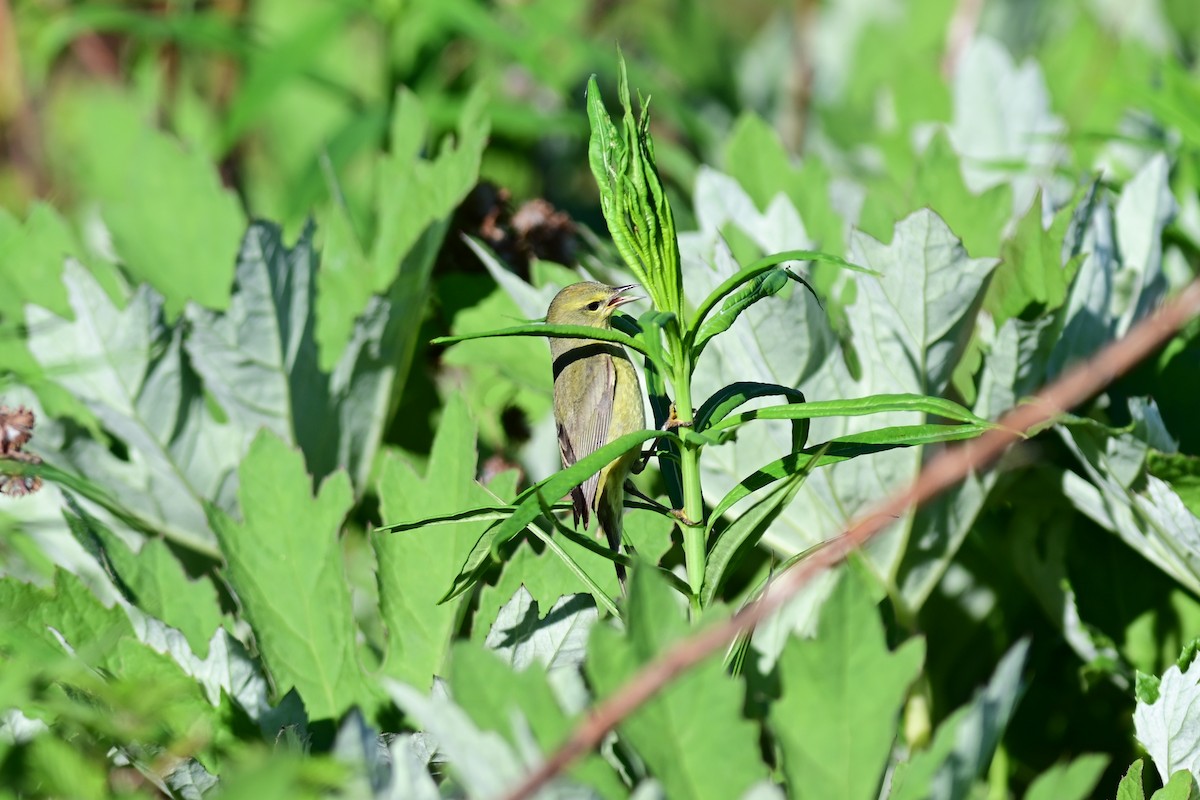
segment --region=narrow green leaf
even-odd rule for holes
[[[976,426],[982,431],[996,426],[974,414],[963,406],[943,398],[912,394],[891,394],[841,400],[806,402],[754,409],[725,419],[715,418],[707,428],[710,433],[725,430],[755,419],[806,419],[837,416],[858,416],[897,411],[909,411],[929,414]]]
[[[304,467],[303,456],[266,430],[254,439],[239,471],[242,523],[210,506],[210,518],[228,563],[229,576],[280,696],[293,687],[299,692],[311,719],[336,718],[353,705],[369,705],[373,695],[358,661],[354,619],[339,539],[342,522],[353,501],[349,479],[341,470],[323,482],[315,498],[312,494],[312,482]]]
[[[375,528],[374,532],[378,534],[407,532],[425,528],[469,522],[493,521],[505,519],[515,511],[516,505],[495,505],[469,509],[464,511],[428,517],[408,522],[395,523]],[[569,511],[572,507],[567,503],[558,503],[551,507],[556,511]]]
[[[431,340],[431,344],[440,345],[450,345],[465,341],[508,336],[555,337],[560,338],[591,339],[616,343],[622,345],[649,357],[649,349],[644,342],[615,329],[601,329],[578,325],[553,325],[542,323],[533,323],[498,330],[452,336],[442,336]]]
[[[718,517],[751,493],[787,476],[808,468],[811,462],[817,467],[848,460],[862,455],[881,452],[892,449],[973,438],[983,433],[985,429],[975,425],[928,425],[898,426],[839,437],[823,444],[814,446],[797,453],[791,453],[767,464],[745,478],[719,502],[711,516]]]
[[[726,279],[702,302],[693,316],[688,330],[694,337],[716,305],[744,284],[788,261],[818,261],[830,263],[857,272],[874,275],[879,275],[875,271],[852,263],[839,256],[810,250],[792,250],[769,255],[740,270]]]
[[[693,430],[704,432],[723,420],[736,408],[754,398],[775,395],[780,395],[799,404],[805,403],[805,397],[799,390],[775,384],[754,382],[738,382],[726,386],[716,392],[705,401],[695,414]],[[799,451],[806,444],[810,428],[806,417],[798,424],[793,424],[791,447],[793,451]],[[718,443],[724,440],[719,437]]]
[[[709,339],[729,329],[742,313],[759,301],[776,295],[787,285],[790,275],[785,269],[777,267],[757,276],[740,290],[726,297],[720,310],[706,320],[694,336],[693,359],[698,358]]]
[[[793,500],[817,459],[810,459],[806,469],[788,476],[764,498],[742,514],[721,533],[709,552],[706,560],[704,581],[701,593],[701,603],[703,607],[709,607],[720,588],[727,572],[736,561],[738,556],[757,543],[788,504]],[[721,517],[714,515],[709,520],[710,530]]]
[[[719,660],[709,659],[672,680],[660,694],[643,704],[620,725],[618,731],[644,761],[651,775],[661,782],[665,796],[679,799],[737,797],[767,773],[760,759],[757,728],[743,717],[744,687],[737,679],[725,672]],[[608,625],[595,625],[588,647],[587,674],[599,697],[609,696],[640,667],[690,632],[681,598],[652,570],[638,569],[631,576],[625,634]]]
[[[494,558],[501,546],[522,530],[541,514],[543,499],[563,497],[572,489],[619,456],[641,443],[654,438],[674,435],[658,431],[642,431],[625,435],[613,441],[571,466],[527,489],[517,499],[517,508],[507,520],[493,525],[481,535],[471,550],[449,589],[439,602],[448,602],[472,586],[490,565],[489,558]]]

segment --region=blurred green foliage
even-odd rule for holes
[[[432,339],[518,325],[540,317],[556,288],[585,274],[624,284],[588,165],[584,88],[594,72],[604,97],[616,96],[618,44],[633,88],[652,97],[654,151],[680,234],[685,296],[693,305],[731,270],[777,251],[816,248],[881,271],[880,281],[809,263],[803,273],[817,294],[780,286],[707,348],[697,387],[753,380],[803,388],[811,402],[904,392],[943,395],[990,420],[1130,326],[1200,271],[1200,20],[1191,0],[1127,1],[652,0],[635,4],[590,0],[0,0],[0,405],[38,411],[31,451],[45,461],[41,492],[0,499],[0,797],[425,797],[497,794],[626,676],[693,626],[659,570],[638,567],[616,627],[592,597],[620,595],[608,561],[565,537],[522,535],[478,560],[479,587],[438,606],[488,523],[475,516],[404,534],[371,534],[377,525],[504,505],[555,469],[548,350],[533,337],[431,346]],[[1190,703],[1178,657],[1200,633],[1200,327],[1193,323],[1151,360],[989,472],[906,518],[847,570],[824,578],[746,644],[732,671],[712,660],[646,705],[569,775],[604,798],[661,788],[670,796],[877,797],[883,780],[893,797],[1140,797],[1185,797],[1198,766],[1162,756],[1186,747],[1154,717]],[[769,515],[699,623],[737,607],[779,566],[921,466],[920,447],[825,468]],[[703,472],[708,510],[786,454],[792,428],[778,421],[736,435]],[[645,565],[679,569],[682,537],[661,515],[640,508],[629,512],[627,537]],[[814,420],[815,441],[862,437],[854,423]],[[651,469],[638,484],[659,499],[670,487]]]

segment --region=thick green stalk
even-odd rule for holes
[[[684,497],[683,516],[695,525],[681,524],[683,537],[685,561],[688,583],[692,593],[692,604],[694,609],[698,610],[706,563],[706,540],[703,522],[703,499],[699,463],[699,447],[685,440],[680,447],[682,484]],[[675,412],[677,421],[685,427],[693,422],[694,411],[691,398],[691,362],[679,338],[672,335],[673,360],[675,367],[674,385],[675,393]]]

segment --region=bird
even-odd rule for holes
[[[630,359],[621,345],[597,340],[550,337],[554,379],[553,402],[561,458],[565,469],[620,436],[644,429],[645,419],[640,382]],[[582,519],[585,531],[589,526],[591,512],[595,514],[598,530],[613,551],[620,553],[623,523],[624,483],[640,454],[635,448],[612,461],[571,491],[573,515],[576,527]],[[620,307],[639,298],[625,293],[636,285],[610,286],[589,280],[564,287],[552,300],[545,321],[550,324],[570,324],[610,330],[612,314]],[[618,562],[615,573],[624,587],[625,569]]]

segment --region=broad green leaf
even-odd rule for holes
[[[923,640],[910,640],[892,653],[887,646],[883,627],[864,581],[850,571],[838,584],[821,609],[815,640],[792,639],[785,647],[778,663],[782,689],[780,697],[770,708],[770,725],[782,748],[784,770],[794,797],[835,798],[871,800],[876,798],[897,729],[899,714],[909,687],[921,670],[925,649]]]
[[[583,664],[588,636],[598,617],[594,602],[586,595],[576,594],[563,596],[544,616],[540,615],[538,604],[523,585],[500,610],[485,640],[486,646],[501,657],[513,670],[520,671],[537,662],[551,672],[562,669],[577,669]]]
[[[513,748],[499,733],[481,729],[459,705],[443,694],[430,696],[386,677],[383,681],[384,689],[396,705],[423,730],[434,737],[440,755],[470,797],[497,797],[512,787],[524,776],[525,766],[518,758]]]
[[[33,782],[52,795],[77,797],[83,800],[103,800],[108,793],[104,776],[84,754],[65,740],[52,736],[41,736],[33,741],[26,756],[28,771]]]
[[[434,675],[439,674],[463,612],[463,600],[438,604],[485,525],[471,520],[424,530],[419,528],[395,533],[373,533],[371,538],[377,561],[381,612],[388,632],[383,671],[425,691],[431,686]],[[388,453],[382,461],[377,486],[384,521],[419,518],[492,502],[497,499],[476,482],[477,455],[476,430],[461,399],[452,395],[443,413],[425,474],[420,475],[396,454]]]
[[[1109,755],[1099,754],[1086,754],[1073,759],[1070,763],[1057,765],[1042,773],[1030,786],[1025,796],[1025,800],[1083,800],[1094,796],[1093,792],[1099,782],[1110,759]]]
[[[997,665],[987,686],[982,689],[971,703],[954,711],[942,721],[928,747],[897,766],[893,774],[891,799],[896,800],[961,800],[966,797],[974,780],[984,772],[1011,716],[1022,691],[1021,674],[1029,648],[1029,640],[1022,640],[1011,647]]]
[[[524,337],[503,337],[469,342],[448,349],[441,356],[441,364],[464,373],[461,391],[480,426],[480,438],[489,448],[503,448],[509,444],[505,422],[516,412],[532,423],[550,416],[553,380],[548,342]],[[451,319],[450,328],[453,334],[473,333],[507,326],[522,318],[521,310],[487,275],[455,273],[437,277],[434,288],[444,317]],[[536,315],[546,313],[543,307]]]
[[[1146,467],[1149,475],[1165,481],[1194,515],[1200,516],[1200,457],[1178,453],[1164,453],[1154,450],[1147,452]]]
[[[400,734],[394,738],[388,748],[391,758],[390,779],[388,784],[390,792],[383,796],[383,800],[441,800],[442,796],[434,779],[430,773],[427,756],[423,757],[418,751],[415,734]]]
[[[183,737],[194,731],[214,730],[217,709],[206,699],[200,686],[183,672],[172,658],[139,641],[125,611],[117,606],[106,608],[73,574],[57,570],[52,589],[44,590],[10,579],[0,580],[0,609],[4,609],[4,624],[0,626],[1,650],[13,647],[38,654],[39,661],[47,665],[55,664],[67,652],[87,668],[86,677],[64,675],[67,685],[77,684],[82,691],[96,691],[85,681],[98,678],[94,671],[101,670],[114,689],[112,699],[123,698],[130,718],[124,722],[132,726],[166,725],[172,736]]]
[[[1050,358],[1049,371],[1051,377],[1076,360],[1089,357],[1110,340],[1124,335],[1135,322],[1149,314],[1162,299],[1168,286],[1162,263],[1162,233],[1175,212],[1175,203],[1168,184],[1169,166],[1164,155],[1150,159],[1124,187],[1114,209],[1105,192],[1084,199],[1076,209],[1064,242],[1064,258],[1082,253],[1082,260],[1062,313],[1061,331]]]
[[[1153,405],[1143,403],[1132,405],[1135,420],[1141,420],[1141,431],[1111,435],[1081,427],[1060,428],[1060,435],[1067,447],[1076,457],[1086,478],[1068,470],[1062,477],[1062,489],[1067,498],[1075,507],[1106,529],[1115,533],[1132,548],[1193,592],[1200,592],[1200,521],[1165,481],[1150,475],[1140,480],[1145,459],[1151,445],[1162,442],[1146,442],[1153,436],[1145,431],[1162,427],[1161,419]]]
[[[72,312],[62,275],[67,258],[83,258],[83,249],[74,233],[56,210],[39,202],[33,203],[23,223],[0,208],[0,283],[5,289],[0,295],[0,391],[8,394],[8,381],[21,382],[35,391],[43,407],[50,416],[74,419],[100,438],[99,424],[79,399],[53,380],[54,373],[41,368],[28,349],[25,309],[26,305],[36,305],[64,318],[71,318]],[[115,268],[94,268],[93,273],[113,297],[121,296],[122,281],[115,275]]]
[[[261,45],[249,49],[243,77],[234,89],[223,117],[218,156],[226,155],[266,111],[273,108],[272,99],[306,73],[314,69],[328,47],[330,40],[349,24],[350,9],[334,5],[321,9],[320,13],[296,13],[291,29]]]
[[[352,705],[371,706],[373,697],[358,659],[355,627],[339,538],[342,522],[353,501],[348,477],[339,471],[325,480],[314,498],[311,477],[306,473],[302,455],[265,430],[256,437],[239,470],[241,522],[214,508],[211,515],[228,565],[228,574],[280,696],[294,687],[302,697],[310,719],[337,718]]]
[[[570,734],[574,724],[561,707],[549,682],[546,668],[539,660],[519,668],[506,662],[497,654],[469,641],[460,641],[453,646],[447,675],[453,698],[480,729],[500,733],[514,747],[520,747],[520,734],[513,724],[516,717],[528,724],[533,738],[540,750],[550,752]],[[623,798],[628,794],[611,767],[594,755],[576,763],[568,772],[572,779],[594,788],[604,798]]]
[[[1115,800],[1144,800],[1144,790],[1142,777],[1144,762],[1141,758],[1133,762],[1119,784]]]
[[[858,225],[862,231],[884,240],[898,221],[925,206],[936,210],[960,239],[972,256],[995,256],[1000,254],[1001,234],[1012,213],[1012,194],[1008,185],[997,185],[982,191],[972,191],[964,182],[962,161],[943,130],[939,130],[921,152],[910,155],[906,150],[901,164],[893,166],[901,172],[892,176],[892,180],[876,182],[869,187]]]
[[[1005,241],[1000,249],[1001,261],[994,274],[983,305],[990,313],[998,329],[1009,319],[1022,315],[1031,305],[1040,315],[1057,309],[1065,302],[1068,289],[1079,267],[1080,255],[1063,259],[1063,244],[1073,211],[1072,207],[1058,211],[1048,231],[1042,227],[1042,196],[1039,192],[1025,215],[1019,222],[1013,236]]]
[[[185,346],[207,389],[249,440],[261,426],[303,449],[308,469],[318,481],[340,466],[348,469],[358,491],[363,487],[388,411],[392,379],[396,373],[396,328],[406,324],[402,310],[387,300],[374,298],[354,323],[350,340],[331,373],[320,368],[315,335],[317,255],[313,249],[311,225],[304,230],[293,247],[286,247],[279,226],[256,221],[247,232],[237,260],[236,287],[227,311],[215,312],[190,304],[186,314],[191,327]]]
[[[185,761],[165,776],[165,782],[171,791],[182,800],[198,800],[218,784],[218,778],[210,773],[200,762],[192,758]]]
[[[1168,782],[1151,796],[1151,800],[1191,800],[1197,796],[1195,775],[1185,770],[1180,770],[1172,775]]]
[[[845,248],[843,222],[830,201],[830,176],[828,167],[820,160],[812,157],[794,165],[775,131],[755,114],[744,112],[738,119],[725,144],[724,157],[726,171],[739,183],[761,211],[766,211],[776,194],[783,192],[795,207],[818,246],[835,255],[843,255]]]
[[[1063,121],[1053,114],[1041,68],[1030,59],[1018,66],[1002,44],[986,36],[978,36],[966,47],[953,80],[954,111],[949,133],[956,150],[963,156],[964,174],[967,186],[976,193],[1003,183],[1012,185],[1013,210],[1027,209],[1038,189],[1039,181],[1048,178],[1063,153],[1055,140],[1065,131]],[[1015,171],[1008,166],[1014,163],[1020,167]]]
[[[108,443],[80,435],[67,441],[59,454],[46,460],[77,472],[112,493],[116,500],[157,527],[168,539],[207,554],[215,554],[215,540],[205,517],[203,504],[210,501],[231,509],[234,471],[244,447],[244,431],[218,419],[208,404],[182,348],[182,329],[165,327],[161,297],[144,285],[119,309],[87,271],[70,261],[63,273],[75,319],[63,320],[36,306],[27,307],[30,351],[56,381],[80,399],[111,434],[122,442],[128,456],[115,456]]]
[[[146,281],[163,295],[168,316],[175,317],[189,300],[210,308],[224,308],[228,302],[235,255],[247,221],[235,193],[222,186],[214,163],[204,154],[184,149],[179,142],[155,128],[138,102],[119,90],[98,86],[61,95],[62,105],[55,109],[57,124],[52,150],[96,202],[119,259],[137,281]]]
[[[23,309],[26,304],[38,305],[59,316],[66,317],[72,313],[61,277],[66,256],[80,257],[81,249],[74,235],[57,211],[48,205],[35,202],[23,224],[4,210],[0,210],[0,277],[7,291],[0,297],[0,316],[23,320]]]
[[[136,553],[105,525],[82,509],[77,507],[76,513],[67,512],[67,519],[74,532],[112,574],[130,602],[148,614],[179,630],[185,635],[193,653],[203,659],[208,655],[209,641],[221,625],[222,616],[215,587],[206,576],[195,580],[188,576],[179,560],[162,539],[146,539]]]
[[[421,155],[429,125],[422,102],[408,89],[400,89],[395,100],[390,139],[391,150],[376,166],[375,210],[378,228],[371,244],[354,241],[344,220],[337,223],[338,236],[325,242],[330,248],[328,268],[320,274],[315,336],[320,345],[321,363],[328,370],[341,356],[343,350],[352,339],[356,318],[367,309],[372,295],[387,295],[406,323],[392,334],[400,340],[392,343],[398,361],[397,374],[403,379],[407,374],[424,305],[427,299],[432,266],[454,210],[477,181],[481,156],[490,128],[483,116],[484,94],[476,90],[464,105],[458,124],[458,140],[454,146],[443,147],[435,159],[427,160]]]
[[[1160,678],[1157,695],[1152,702],[1139,696],[1133,717],[1136,737],[1150,755],[1164,784],[1180,770],[1185,770],[1200,781],[1200,720],[1195,711],[1200,702],[1200,659],[1193,659],[1185,668],[1175,665],[1168,668]]]
[[[845,309],[858,363],[857,375],[847,365],[850,354],[842,350],[818,304],[802,290],[751,307],[727,332],[711,341],[694,383],[693,396],[705,396],[732,382],[751,381],[797,387],[809,402],[877,395],[911,394],[935,397],[942,394],[973,329],[975,309],[993,261],[971,259],[945,224],[930,211],[920,211],[898,224],[889,246],[861,234],[852,234],[847,260],[881,275],[845,274],[857,289],[857,300]],[[786,556],[802,551],[841,527],[857,512],[915,476],[922,460],[919,448],[854,459],[814,474],[762,542]],[[696,189],[697,217],[701,230],[681,236],[687,285],[705,293],[739,271],[719,240],[720,224],[736,221],[766,253],[808,246],[794,229],[776,228],[753,208],[737,186],[712,173],[701,172]],[[737,441],[705,451],[701,464],[707,501],[717,505],[764,462],[764,454],[789,452],[787,427],[769,422],[739,427]],[[884,428],[910,421],[899,411],[876,416],[814,419],[809,442],[828,441],[872,427]],[[872,545],[871,556],[886,575],[896,571],[906,538],[920,539],[921,533],[911,531],[908,517]]]
[[[737,797],[766,773],[760,759],[757,728],[743,717],[744,685],[725,672],[719,660],[710,658],[674,679],[657,696],[643,704],[617,728],[644,761],[651,775],[661,782],[669,798]],[[632,573],[625,634],[607,625],[594,626],[588,650],[587,675],[601,698],[610,695],[641,667],[689,632],[680,598],[653,570],[637,569]]]

